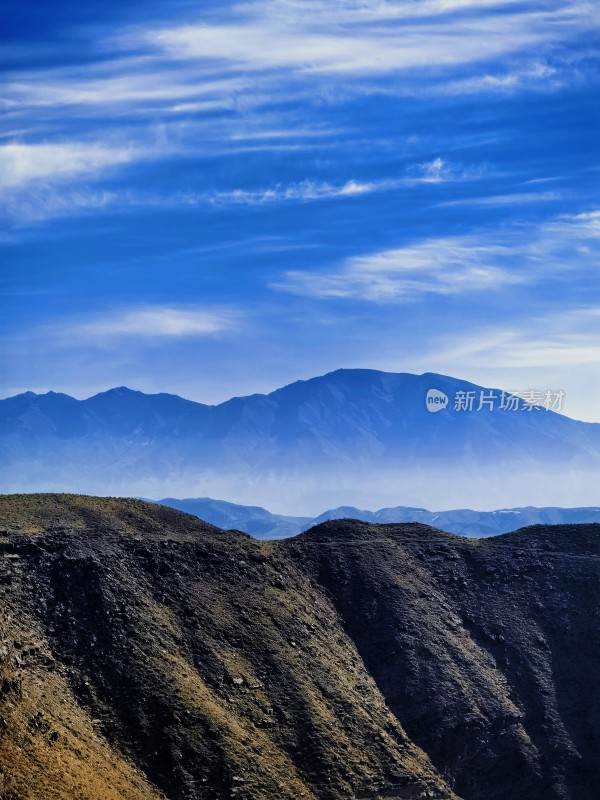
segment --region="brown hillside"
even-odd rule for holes
[[[591,800],[598,797],[600,767],[600,525],[534,527],[490,539],[464,539],[416,524],[371,526],[360,522],[343,521],[323,524],[303,536],[280,545],[328,592],[345,628],[389,706],[410,737],[424,749],[458,794],[467,800],[551,800]]]
[[[242,534],[220,532],[194,518],[163,507],[130,500],[104,500],[71,496],[1,497],[0,525],[3,535],[3,687],[0,763],[4,774],[3,800],[94,798],[273,798],[448,798],[452,795],[423,752],[406,737],[340,624],[335,608],[304,572],[277,547],[261,545]]]
[[[498,800],[593,800],[600,784],[599,699],[596,677],[600,672],[600,526],[536,527],[488,540],[467,540],[420,525],[375,526],[349,521],[328,522],[292,540],[262,544],[243,534],[220,530],[172,509],[142,502],[63,495],[0,496],[0,800],[224,799],[267,800],[376,798]]]

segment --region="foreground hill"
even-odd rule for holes
[[[176,510],[139,501],[60,495],[0,497],[0,688],[0,796],[2,800],[133,799],[318,798],[322,800],[417,798],[485,800],[593,800],[600,781],[600,646],[600,525],[537,527],[486,540],[465,540],[423,525],[374,525],[355,521],[327,522],[292,540],[259,543],[240,533],[224,532]]]
[[[600,476],[600,424],[584,423],[547,410],[531,411],[521,402],[508,409],[501,409],[501,393],[442,375],[391,374],[370,370],[339,370],[324,376],[297,382],[269,394],[235,398],[213,407],[165,394],[147,395],[122,387],[80,401],[66,395],[27,393],[0,401],[0,483],[4,491],[69,490],[80,492],[156,497],[181,494],[237,497],[242,503],[298,509],[304,515],[340,505],[349,496],[358,505],[390,505],[408,497],[411,505],[435,503],[436,507],[531,504],[540,505],[590,505]],[[425,398],[432,387],[445,394],[449,404],[437,413],[429,413]],[[455,409],[456,398],[471,396],[472,410]]]

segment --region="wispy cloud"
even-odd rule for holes
[[[106,341],[127,338],[160,339],[169,339],[210,336],[239,328],[241,318],[239,312],[231,309],[208,309],[192,306],[163,306],[155,305],[127,309],[113,310],[88,317],[84,320],[68,321],[55,332],[65,341],[73,337],[84,338],[87,342],[91,340]]]
[[[149,27],[149,23],[116,32],[100,44],[101,57],[84,66],[22,71],[7,75],[1,85],[4,110],[21,115],[29,109],[72,107],[132,115],[161,110],[184,114],[266,106],[276,97],[302,96],[315,87],[309,76],[332,76],[345,83],[347,90],[358,79],[411,72],[412,80],[392,87],[400,93],[439,86],[445,93],[504,92],[527,86],[544,90],[568,80],[568,62],[560,69],[545,58],[545,50],[575,39],[597,22],[592,3],[569,0],[555,0],[530,7],[516,0],[468,1],[380,2],[373,0],[331,3],[324,0],[258,0],[223,6],[218,14],[197,12],[196,22]],[[479,71],[474,75],[453,75],[451,69],[470,66]],[[530,57],[533,49],[541,54],[535,61]],[[510,55],[511,67],[503,66]]]
[[[430,161],[407,166],[401,176],[374,180],[352,178],[336,183],[309,178],[288,184],[276,183],[255,189],[205,190],[191,190],[161,193],[95,188],[94,181],[105,179],[115,167],[136,161],[158,159],[163,152],[162,143],[143,147],[104,148],[77,143],[62,143],[56,146],[10,145],[0,146],[0,167],[4,159],[8,172],[12,169],[13,173],[0,190],[0,208],[9,216],[22,222],[44,220],[105,209],[126,212],[134,208],[173,208],[245,206],[264,206],[289,203],[302,203],[351,198],[378,192],[412,188],[419,185],[476,181],[486,176],[485,168],[451,163],[438,157]],[[216,152],[231,153],[221,142],[205,143],[206,153],[214,156]],[[190,154],[190,148],[178,141],[170,145],[183,157]],[[19,153],[21,164],[10,161],[11,152]],[[254,148],[240,148],[244,153]],[[73,185],[67,184],[77,178]]]
[[[227,192],[218,192],[209,196],[210,202],[217,204],[223,204],[262,205],[290,201],[298,201],[302,202],[354,196],[368,193],[384,187],[386,182],[362,182],[354,180],[350,180],[340,185],[334,185],[327,183],[309,180],[284,186],[277,185],[270,188],[256,191],[239,189]],[[189,199],[193,201],[193,197]]]
[[[528,89],[547,91],[559,88],[568,80],[568,71],[542,62],[535,62],[531,64],[526,64],[514,70],[507,70],[502,67],[496,68],[496,72],[487,72],[465,78],[457,79],[439,85],[444,94],[454,95],[488,93],[512,93],[519,90]]]
[[[559,239],[564,237],[568,239],[579,238],[594,240],[600,239],[600,210],[593,209],[589,211],[584,212],[574,215],[564,215],[546,224],[545,229],[555,237]]]
[[[436,357],[443,361],[458,363],[467,368],[484,364],[489,369],[503,369],[510,368],[537,369],[561,367],[596,367],[600,360],[600,307],[588,307],[584,306],[533,318],[524,323],[508,326],[485,328],[470,332],[467,336],[457,337],[436,353]]]
[[[177,26],[130,34],[130,42],[146,42],[161,49],[173,59],[215,59],[253,70],[286,69],[337,74],[383,74],[406,69],[426,69],[476,63],[545,44],[561,36],[570,36],[591,22],[593,11],[587,3],[564,3],[525,11],[508,3],[427,3],[422,4],[360,2],[333,4],[320,1],[301,3],[273,0],[238,6],[228,21]],[[504,5],[503,14],[495,13]]]
[[[0,190],[0,210],[9,218],[20,225],[102,211],[116,207],[120,201],[119,195],[113,191],[74,186],[61,186],[60,183],[39,182],[34,185],[28,184],[20,190],[8,192]]]
[[[467,181],[481,179],[485,173],[485,169],[465,166],[448,162],[437,156],[431,161],[410,165],[401,176],[368,181],[353,178],[337,184],[309,179],[285,185],[276,184],[269,187],[252,190],[242,189],[209,193],[185,193],[177,195],[172,201],[193,205],[208,203],[219,205],[237,204],[244,205],[264,205],[289,202],[308,202],[340,198],[349,198],[380,191],[386,191],[423,184]]]
[[[541,280],[562,278],[570,272],[593,269],[596,265],[600,238],[600,212],[592,211],[583,214],[559,217],[537,226],[513,225],[494,231],[488,230],[467,236],[428,239],[415,244],[346,259],[342,264],[318,271],[288,271],[281,280],[273,282],[272,288],[310,297],[324,299],[347,298],[379,303],[395,302],[425,295],[454,295],[480,291],[489,291],[516,284],[536,283]]]
[[[290,151],[340,145],[336,125],[321,124],[314,128],[288,108],[291,99],[307,108],[342,105],[348,98],[382,94],[462,94],[515,91],[525,86],[544,89],[567,82],[575,56],[556,55],[593,26],[596,12],[591,3],[574,0],[548,0],[532,8],[515,0],[436,0],[410,1],[350,0],[331,3],[323,0],[254,0],[186,14],[186,23],[171,21],[117,29],[93,46],[91,60],[81,64],[12,71],[0,83],[1,100],[14,132],[0,148],[0,171],[3,175],[3,204],[10,214],[33,220],[108,206],[117,197],[114,192],[76,185],[63,197],[52,198],[51,186],[108,176],[143,158],[185,158],[191,153],[217,158],[224,153]],[[252,205],[342,197],[390,188],[401,180],[349,176],[349,180],[316,178],[285,185],[277,183],[256,189],[215,190],[211,203]],[[445,160],[433,157],[423,163],[412,179],[433,183],[460,177]],[[204,203],[204,189],[195,185],[186,195]],[[155,123],[161,127],[159,147],[152,143]],[[39,188],[49,188],[48,197],[40,197]],[[78,139],[75,129],[86,130],[86,136]],[[66,114],[72,131],[63,130]],[[24,193],[7,197],[8,189]],[[105,132],[114,128],[112,140]]]
[[[466,165],[451,162],[438,156],[431,160],[409,166],[407,170],[407,176],[402,182],[406,184],[417,183],[433,183],[452,182],[476,180],[484,177],[487,171],[483,166]]]
[[[548,191],[544,192],[517,192],[506,194],[464,198],[457,200],[445,201],[437,205],[446,207],[461,206],[502,206],[532,204],[543,202],[553,202],[561,199],[561,193],[554,191]]]
[[[320,298],[356,298],[374,302],[392,302],[425,294],[451,295],[472,291],[490,290],[504,285],[524,282],[524,278],[496,265],[507,253],[502,245],[487,245],[472,237],[433,239],[414,245],[347,259],[340,267],[332,271],[320,273],[289,271],[283,281],[273,284],[273,288],[281,289],[297,294]]]
[[[109,143],[74,141],[63,141],[54,143],[9,143],[0,145],[0,212],[21,224],[106,209],[123,201],[118,192],[97,186],[98,182],[105,181],[116,174],[119,169],[139,161],[156,158],[161,152],[156,146],[115,142]]]
[[[141,155],[140,150],[133,146],[108,146],[98,143],[62,142],[64,143],[41,143],[37,144],[17,143],[0,145],[0,182],[4,190],[19,188],[37,181],[53,181],[69,179],[77,176],[92,175],[107,168],[128,163]]]
[[[113,107],[116,113],[122,113],[125,106],[128,114],[153,108],[205,110],[232,109],[251,85],[250,80],[242,76],[220,75],[214,69],[174,67],[163,61],[152,58],[116,58],[112,60],[76,69],[72,67],[52,69],[41,74],[34,72],[22,72],[4,82],[1,104],[5,111],[17,115],[26,108],[41,109],[72,106],[84,109],[92,108],[108,114]],[[193,100],[193,106],[184,106]]]
[[[339,184],[335,184],[308,179],[303,181],[286,185],[278,184],[265,189],[253,190],[238,189],[226,192],[201,195],[197,198],[217,203],[226,202],[247,204],[251,205],[290,201],[308,201],[352,196],[425,184],[466,182],[481,179],[486,173],[484,167],[466,166],[449,162],[439,157],[430,161],[409,165],[400,176],[367,181],[353,178]]]

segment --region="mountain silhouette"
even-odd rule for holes
[[[506,505],[591,505],[600,467],[600,424],[580,422],[545,409],[529,410],[521,400],[513,411],[499,408],[500,392],[441,375],[392,374],[370,370],[339,370],[324,376],[297,382],[269,394],[235,398],[212,407],[167,394],[148,395],[121,386],[82,401],[55,392],[39,395],[30,392],[0,401],[0,479],[6,491],[65,490],[148,496],[218,496],[310,515],[325,507],[345,504],[383,506],[408,500],[407,505],[450,507],[473,505],[491,508]],[[427,392],[433,388],[450,398],[447,406],[433,415],[426,406]],[[474,403],[472,411],[457,410],[453,400],[461,394],[473,393]],[[496,396],[496,406],[477,408],[482,394]]]
[[[261,507],[241,505],[209,498],[163,498],[158,503],[186,512],[221,528],[239,530],[260,539],[282,538],[296,535],[322,522],[341,519],[352,519],[377,524],[416,522],[433,526],[455,534],[478,538],[506,533],[521,527],[540,524],[551,525],[600,523],[600,507],[574,508],[546,507],[528,507],[487,511],[478,511],[470,509],[457,509],[445,511],[430,511],[426,509],[399,506],[372,511],[346,506],[328,510],[313,518],[288,516],[274,514]]]

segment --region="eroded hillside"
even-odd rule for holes
[[[374,526],[355,522],[329,522],[287,542],[260,543],[240,533],[221,531],[173,509],[141,502],[62,495],[0,497],[0,638],[0,797],[4,800],[121,798],[222,799],[463,798],[467,800],[592,800],[600,781],[598,654],[600,615],[599,526],[536,528],[484,541],[466,540],[419,525]]]

